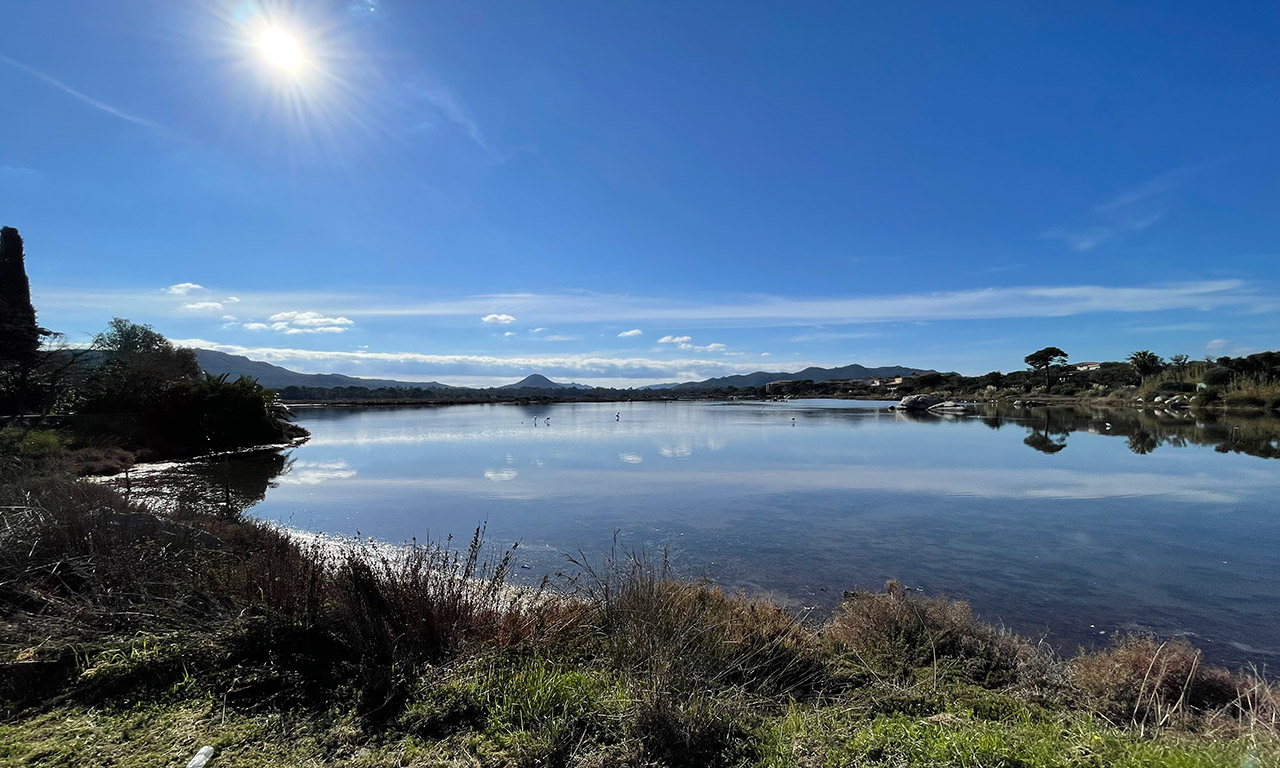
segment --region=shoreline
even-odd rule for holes
[[[464,398],[442,399],[393,399],[379,398],[324,401],[306,400],[281,402],[290,408],[307,410],[333,408],[390,407],[441,407],[455,405],[550,405],[566,403],[697,402],[797,402],[807,400],[838,400],[895,403],[900,400],[870,395],[800,395],[781,397],[757,396],[694,396],[633,398],[529,397],[502,399],[468,399]],[[993,400],[975,397],[939,395],[967,405],[987,404],[1008,407],[1021,400],[1030,400],[1036,404],[1019,406],[1047,408],[1077,406],[1135,410],[1170,410],[1157,403],[1107,397],[1085,397],[1050,395],[1007,397]],[[1210,406],[1195,405],[1172,409],[1191,412],[1203,411],[1214,414],[1227,413],[1235,415],[1271,415],[1279,412],[1262,406],[1242,406],[1216,402]]]
[[[1044,755],[1088,754],[1099,765],[1148,765],[1156,755],[1185,766],[1270,765],[1280,758],[1280,736],[1273,720],[1280,692],[1276,682],[1211,666],[1186,641],[1132,635],[1102,649],[1066,656],[978,620],[965,604],[923,595],[889,581],[884,590],[846,592],[836,613],[822,622],[808,621],[768,599],[728,594],[704,581],[679,578],[664,563],[640,558],[581,563],[568,598],[546,589],[510,591],[511,552],[490,554],[480,531],[455,554],[437,544],[392,548],[366,543],[335,547],[307,541],[253,519],[186,515],[167,525],[123,524],[136,510],[111,496],[80,500],[72,482],[61,497],[49,496],[48,479],[25,526],[5,528],[0,584],[20,598],[3,618],[6,640],[0,646],[0,760],[68,765],[131,760],[161,765],[211,744],[228,765],[351,764],[386,767],[405,764],[807,766],[799,754],[846,755],[837,764],[1007,764],[1049,768]],[[94,557],[93,571],[47,570],[47,558],[73,563]]]

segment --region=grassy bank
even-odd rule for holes
[[[823,624],[809,623],[768,601],[726,594],[707,583],[676,578],[661,561],[626,557],[573,564],[573,577],[552,589],[514,590],[506,583],[514,554],[488,551],[479,533],[468,545],[380,546],[366,542],[340,548],[308,544],[254,521],[181,506],[171,517],[150,516],[108,489],[46,472],[14,472],[0,484],[0,707],[0,765],[181,765],[204,743],[220,749],[212,765],[480,765],[1261,766],[1280,765],[1280,689],[1256,676],[1212,668],[1185,642],[1130,636],[1107,650],[1069,657],[975,620],[965,604],[911,594],[891,583],[883,592],[852,592]]]

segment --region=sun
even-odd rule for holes
[[[304,62],[303,52],[295,37],[287,32],[276,27],[267,27],[258,38],[258,47],[267,62],[276,67],[287,72],[296,72]]]

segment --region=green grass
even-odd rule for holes
[[[0,724],[0,764],[7,766],[109,766],[140,768],[182,765],[205,743],[219,749],[214,766],[395,766],[700,765],[717,764],[780,768],[818,766],[900,766],[1040,768],[1094,767],[1261,768],[1280,766],[1280,749],[1275,741],[1239,735],[1227,739],[1178,732],[1141,736],[1078,713],[1008,716],[992,720],[962,705],[925,716],[901,713],[867,715],[867,705],[855,696],[818,703],[794,704],[739,734],[745,738],[721,754],[684,761],[678,748],[658,755],[633,733],[625,714],[631,705],[624,688],[603,676],[534,662],[490,669],[466,683],[459,679],[424,691],[394,727],[372,728],[341,708],[312,713],[248,712],[222,706],[214,697],[170,697],[158,703],[108,708],[63,707]]]

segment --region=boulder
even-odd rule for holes
[[[922,394],[920,395],[909,395],[902,398],[897,406],[901,409],[908,410],[926,410],[932,406],[940,404],[944,402],[942,398],[938,396],[930,394]]]

